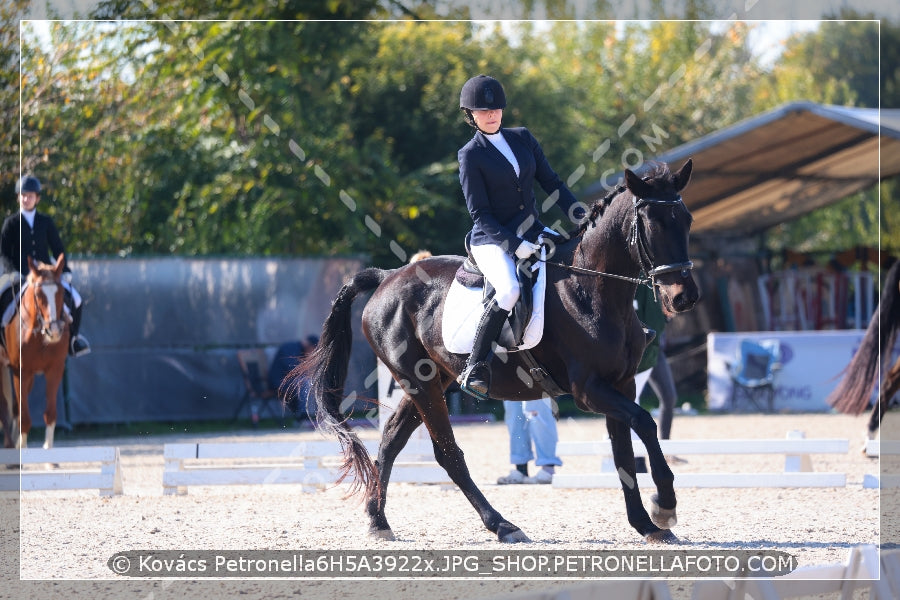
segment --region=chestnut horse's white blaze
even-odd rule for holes
[[[46,283],[39,286],[40,293],[44,296],[47,307],[39,316],[42,325],[41,332],[44,337],[45,343],[54,343],[58,342],[62,335],[64,322],[55,316],[62,314],[58,309],[56,303],[56,297],[59,285],[52,283]]]

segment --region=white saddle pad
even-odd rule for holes
[[[445,348],[452,353],[467,354],[471,352],[478,324],[484,312],[483,297],[483,289],[466,287],[454,279],[446,297],[442,322],[442,334]],[[546,284],[546,268],[544,262],[538,262],[537,274],[533,288],[533,307],[532,314],[523,336],[522,344],[516,349],[530,349],[540,342],[544,326],[544,312]],[[508,320],[504,325],[500,339],[512,339]],[[545,250],[542,249],[541,258],[546,259]]]

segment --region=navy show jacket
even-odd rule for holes
[[[523,239],[534,242],[543,229],[534,194],[534,180],[551,197],[558,192],[556,201],[567,215],[577,201],[572,193],[550,166],[537,140],[525,127],[500,129],[515,156],[520,170],[518,178],[512,165],[480,130],[458,153],[460,181],[468,209],[474,223],[471,233],[471,245],[496,244],[512,256]]]
[[[27,276],[29,269],[27,260],[28,256],[37,261],[50,265],[60,254],[64,253],[64,246],[57,229],[51,217],[41,212],[36,212],[33,227],[30,227],[19,211],[6,218],[0,230],[0,253],[5,271],[18,270],[23,276]],[[63,271],[70,272],[67,260]]]

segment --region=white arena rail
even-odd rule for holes
[[[18,449],[0,449],[0,465],[26,465],[49,464],[58,465],[62,468],[52,468],[46,471],[11,469],[0,473],[0,490],[8,491],[17,490],[27,491],[81,489],[98,489],[101,497],[122,494],[122,474],[119,449],[115,447],[56,447],[51,449],[35,448]]]
[[[675,487],[735,488],[754,487],[844,487],[846,483],[846,473],[812,472],[811,454],[846,454],[849,449],[849,439],[805,439],[802,432],[789,432],[787,439],[753,439],[661,440],[660,444],[664,455],[728,455],[777,454],[785,456],[784,472],[749,473],[729,473],[725,472],[703,473],[675,473]],[[606,457],[600,473],[582,474],[555,474],[551,485],[558,488],[619,488],[621,483],[612,461],[610,440],[596,442],[560,442],[557,447],[558,456],[591,456]],[[638,473],[638,485],[648,487],[653,485],[651,475],[647,473]],[[646,449],[640,441],[633,441],[635,456],[646,456]]]
[[[339,466],[342,461],[340,444],[335,441],[315,441],[173,443],[164,445],[165,466],[163,476],[164,494],[184,494],[188,486],[281,484],[301,484],[303,491],[312,492],[337,482]],[[390,482],[450,484],[449,475],[434,461],[415,461],[416,456],[431,451],[431,444],[419,448],[417,440],[411,440],[395,463]],[[376,455],[379,441],[372,440],[363,442],[371,455]]]
[[[865,474],[864,478],[863,485],[866,488],[895,488],[900,487],[900,473],[896,472],[898,462],[882,462],[880,466],[882,467],[882,473],[878,475]],[[888,456],[893,457],[900,456],[900,440],[889,440],[877,439],[868,441],[865,448],[866,455],[873,458],[878,458]],[[885,468],[894,472],[884,473]]]

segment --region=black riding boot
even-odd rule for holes
[[[493,356],[492,349],[493,344],[499,337],[503,324],[509,315],[509,311],[501,309],[493,299],[487,307],[479,323],[470,355],[465,369],[458,379],[462,390],[477,398],[488,399],[491,382],[491,373],[490,360]]]
[[[70,326],[70,343],[69,354],[74,357],[82,356],[91,352],[91,349],[87,340],[79,334],[82,312],[82,305],[71,309],[72,318],[72,322]]]

